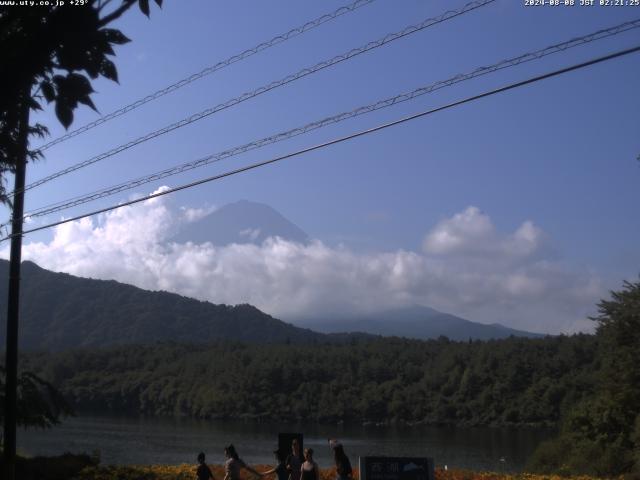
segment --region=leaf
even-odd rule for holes
[[[75,38],[71,40],[67,40],[65,44],[59,48],[57,52],[58,68],[70,71],[83,69],[84,65],[87,61],[88,53],[87,47],[84,43],[80,43]]]
[[[144,15],[145,14],[148,18],[150,15],[149,0],[139,0],[139,5],[140,9]]]
[[[55,91],[53,85],[48,81],[44,81],[39,85],[41,85],[41,89],[44,96],[47,102],[50,103],[55,99]]]
[[[42,107],[40,105],[38,101],[33,98],[30,97],[28,100],[29,107],[31,110],[38,111],[42,111]]]
[[[29,150],[27,153],[29,160],[33,162],[40,159],[44,159],[44,156],[41,150]]]
[[[161,8],[162,6],[162,1],[164,0],[155,0],[155,2],[158,6],[159,7]]]
[[[115,56],[115,52],[112,47],[110,43],[106,40],[103,44],[100,45],[101,53],[108,55],[110,55]]]
[[[90,82],[86,77],[80,74],[72,73],[67,75],[65,87],[67,96],[77,97],[84,96],[94,92]]]
[[[91,99],[87,94],[86,96],[85,96],[78,98],[78,101],[83,104],[88,106],[97,112],[98,111]]]
[[[99,73],[99,67],[96,67],[97,66],[93,63],[87,64],[87,65],[85,69],[87,73],[92,79],[96,79],[98,77]]]
[[[100,66],[102,61],[105,57],[104,54],[100,53],[96,55],[93,51],[88,57],[86,62],[84,68],[88,74],[92,79],[96,79],[100,73]]]
[[[123,34],[119,30],[106,28],[101,30],[104,36],[109,43],[120,45],[125,44],[131,41],[130,39]]]
[[[59,120],[67,130],[73,121],[73,111],[70,107],[65,100],[57,99],[55,109],[56,115]]]
[[[117,70],[114,63],[110,60],[104,59],[101,64],[100,68],[100,72],[104,77],[116,82],[119,83],[118,78]]]
[[[34,124],[36,125],[30,126],[28,131],[29,135],[35,135],[39,137],[39,138],[43,138],[50,133],[46,126],[39,123]]]
[[[54,75],[53,78],[54,83],[55,83],[58,90],[59,90],[62,88],[64,88],[65,77],[61,75]]]

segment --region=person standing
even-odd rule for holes
[[[205,462],[205,454],[202,452],[200,452],[197,457],[198,465],[196,472],[196,476],[197,480],[214,480],[213,474],[208,466]]]
[[[310,448],[304,448],[304,458],[305,460],[302,464],[300,471],[301,474],[300,477],[301,480],[320,480],[318,464],[313,460],[313,450]]]
[[[301,472],[301,468],[303,461],[300,449],[300,445],[297,439],[293,439],[291,446],[291,453],[287,457],[286,462],[286,467],[289,473],[289,480],[300,480]]]
[[[336,480],[352,480],[352,469],[351,464],[349,459],[345,453],[342,444],[334,440],[329,440],[329,444],[333,451],[334,455],[334,460],[336,467],[336,473],[337,475]]]

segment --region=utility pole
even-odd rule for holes
[[[12,216],[12,232],[10,254],[7,323],[6,348],[6,358],[5,363],[6,371],[4,417],[4,479],[9,480],[15,480],[16,445],[17,395],[18,334],[22,236],[23,224],[24,194],[28,141],[29,119],[29,90],[23,93],[19,109],[17,144],[15,164],[15,173],[14,194]]]

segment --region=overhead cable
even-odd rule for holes
[[[120,208],[138,203],[214,181],[271,164],[340,143],[376,132],[467,103],[560,75],[640,51],[640,45],[635,47],[620,51],[584,62],[533,77],[456,101],[442,106],[404,117],[400,119],[309,147],[284,155],[252,164],[176,187],[151,194],[145,197],[132,200],[116,205],[99,209],[94,211],[23,231],[21,235],[32,233]],[[0,239],[2,241],[10,239],[13,234]]]
[[[183,87],[226,67],[243,60],[304,33],[341,16],[371,3],[376,0],[356,0],[329,13],[325,14],[298,27],[292,29],[287,32],[274,37],[253,47],[219,62],[148,95],[65,134],[39,147],[38,150],[43,151],[51,147],[90,130],[113,119],[130,112],[150,102],[173,92]]]
[[[177,129],[184,127],[218,112],[233,106],[314,73],[345,61],[399,39],[454,18],[491,3],[496,0],[475,0],[456,10],[450,10],[437,17],[428,19],[418,24],[407,27],[400,31],[389,34],[377,40],[306,68],[271,83],[185,118],[160,129],[149,133],[91,158],[68,167],[25,186],[25,191],[36,187],[55,179],[115,155],[135,146]]]
[[[41,217],[106,197],[197,168],[201,167],[268,145],[272,144],[365,114],[395,105],[474,78],[532,61],[579,46],[616,35],[640,27],[640,19],[631,21],[552,45],[536,51],[530,52],[464,73],[397,95],[316,121],[248,143],[189,162],[86,194],[57,202],[26,212],[25,218]]]

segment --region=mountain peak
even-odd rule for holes
[[[209,242],[218,246],[222,246],[234,243],[244,243],[261,244],[269,237],[279,237],[285,240],[300,243],[307,243],[310,239],[305,232],[274,209],[268,205],[243,199],[223,206],[208,215],[195,221],[185,224],[179,233],[170,240],[176,243],[185,243],[190,242],[198,244]]]
[[[451,340],[464,341],[469,339],[482,340],[498,339],[513,336],[536,338],[544,336],[534,333],[512,329],[499,324],[484,324],[475,322],[430,308],[422,305],[409,306],[377,311],[371,313],[337,318],[311,318],[298,320],[296,324],[324,333],[361,332],[374,335],[393,336],[421,339],[433,339],[444,335]]]

